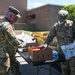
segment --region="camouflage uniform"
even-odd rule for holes
[[[75,32],[75,28],[73,22],[74,21],[68,20],[65,19],[63,22],[59,23],[59,21],[53,25],[53,26],[49,34],[47,40],[46,38],[45,44],[46,42],[48,46],[53,39],[53,37],[57,37],[58,45],[59,43],[59,48],[60,50],[59,51],[60,55],[64,57],[64,55],[60,47],[60,46],[65,45],[67,45],[73,42],[74,40]],[[62,63],[62,75],[75,75],[75,66],[74,65],[75,61],[75,57],[73,57],[75,56],[71,57],[69,61],[63,62]]]
[[[16,36],[11,25],[11,24],[6,17],[5,17],[1,23],[0,24],[0,75],[9,75],[9,69],[11,69],[12,73],[15,75],[20,75],[19,72],[19,68],[18,63],[15,57],[16,51],[18,47],[22,47],[27,46],[17,38],[16,37]]]

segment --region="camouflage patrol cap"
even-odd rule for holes
[[[17,17],[21,18],[20,14],[19,13],[20,11],[12,6],[9,6],[8,12],[9,11],[15,14],[16,14]]]
[[[59,14],[59,15],[64,17],[68,15],[68,11],[64,10],[60,10],[58,14]]]

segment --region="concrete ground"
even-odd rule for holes
[[[23,75],[37,75],[37,67],[36,66],[32,66],[27,63],[17,52],[16,57],[20,64],[19,67],[20,67],[20,71],[22,74]],[[50,75],[49,71],[50,69],[49,70],[49,65],[43,65],[44,68],[41,68],[39,72],[39,75]],[[51,68],[52,75],[61,75],[61,73],[56,70],[57,69]],[[13,75],[11,73],[10,71],[10,75]],[[46,68],[46,69],[45,70],[45,68]],[[47,69],[48,69],[48,70],[47,71]]]

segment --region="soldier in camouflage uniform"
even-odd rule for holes
[[[75,31],[75,29],[73,21],[69,20],[66,19],[68,14],[69,13],[65,10],[60,10],[58,14],[58,19],[57,23],[55,23],[51,29],[51,30],[45,42],[43,50],[44,49],[46,49],[55,36],[56,38],[57,36],[58,45],[59,43],[59,47],[60,51],[59,49],[59,54],[61,57],[62,55],[64,59],[64,55],[62,51],[61,46],[66,45],[68,45],[74,41]],[[75,55],[73,56],[68,60],[70,61],[62,62],[62,63],[61,67],[62,65],[62,75],[75,75]]]
[[[15,8],[11,6],[9,6],[9,8],[7,12],[6,13],[5,17],[4,18],[0,23],[0,75],[9,75],[9,70],[10,68],[13,74],[14,75],[20,75],[18,63],[15,57],[15,56],[17,49],[17,48],[21,47],[25,47],[27,45],[23,42],[19,40],[21,39],[16,38],[16,36],[13,30],[12,26],[18,19],[18,18],[22,17],[19,15],[19,10],[18,10]]]

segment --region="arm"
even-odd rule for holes
[[[73,22],[73,37],[75,40],[75,26]]]
[[[48,36],[46,40],[45,41],[45,42],[41,47],[42,50],[46,50],[48,46],[53,39],[56,34],[55,31],[55,27],[54,25],[51,29],[51,31],[50,31]]]
[[[53,39],[56,34],[55,30],[55,26],[54,25],[51,29],[47,38],[45,41],[45,42],[48,46]]]
[[[26,45],[27,44],[25,44],[19,40],[16,36],[16,35],[13,30],[11,25],[7,25],[3,26],[3,31],[4,35],[10,44],[17,48],[20,47],[22,47]]]

